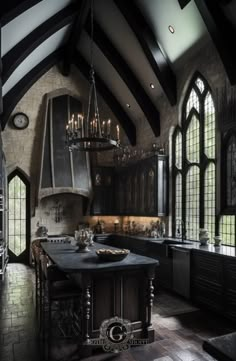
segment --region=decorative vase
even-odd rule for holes
[[[88,231],[82,230],[78,231],[75,231],[75,240],[77,248],[76,247],[76,252],[83,253],[88,252],[90,251],[88,247],[90,242],[89,234]]]
[[[199,230],[199,237],[200,245],[207,245],[209,239],[209,235],[207,230],[202,228],[200,229]]]
[[[221,243],[221,241],[222,241],[220,236],[215,236],[214,239],[215,243],[214,241],[214,246],[219,247]]]

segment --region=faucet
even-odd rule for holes
[[[186,230],[185,223],[183,219],[179,219],[177,222],[177,234],[180,239],[180,236],[183,243],[186,238]],[[181,226],[181,230],[180,232],[180,228]]]

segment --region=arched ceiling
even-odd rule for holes
[[[160,134],[160,111],[157,105],[157,98],[163,94],[171,105],[175,105],[177,97],[176,91],[176,78],[180,65],[187,61],[191,48],[191,55],[205,39],[210,37],[219,53],[229,79],[232,85],[236,83],[236,52],[231,42],[235,35],[235,20],[236,0],[104,0],[94,0],[94,61],[98,90],[120,122],[132,144],[136,141],[135,124],[140,117],[145,117],[156,137]],[[1,62],[0,66],[1,80],[0,88],[1,92],[0,113],[3,130],[13,109],[22,96],[37,79],[54,64],[60,62],[63,75],[70,75],[70,64],[75,64],[80,72],[88,78],[90,59],[90,0],[8,0],[6,4],[1,5]],[[170,32],[170,25],[175,33]]]

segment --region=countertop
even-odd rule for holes
[[[111,233],[107,234],[103,234],[103,236],[107,235],[107,236],[111,235],[134,239],[143,243],[162,244],[165,240],[169,240],[175,242],[179,242],[175,244],[171,244],[167,245],[170,247],[181,248],[192,250],[197,250],[205,252],[207,252],[224,256],[236,257],[236,247],[224,246],[222,245],[217,247],[212,244],[209,244],[205,246],[201,246],[199,242],[195,242],[193,241],[187,240],[182,243],[180,239],[176,238],[167,237],[159,238],[154,238],[137,235],[133,235],[120,233]]]
[[[44,250],[55,264],[57,264],[59,268],[68,273],[73,272],[84,272],[113,271],[129,269],[133,269],[149,267],[156,267],[159,263],[158,261],[151,258],[135,254],[130,252],[126,258],[120,261],[113,262],[100,260],[96,254],[96,250],[100,248],[115,248],[113,247],[96,243],[95,242],[93,246],[89,247],[90,252],[85,253],[81,253],[75,252],[76,247],[70,244],[60,243],[42,243],[41,245]]]
[[[217,337],[211,339],[207,341],[204,341],[203,345],[203,349],[209,353],[212,356],[218,360],[223,361],[236,361],[236,332],[232,333]]]

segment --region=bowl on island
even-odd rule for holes
[[[128,249],[98,249],[96,252],[97,255],[101,260],[106,261],[112,261],[110,262],[116,261],[120,261],[124,259],[130,252]]]

